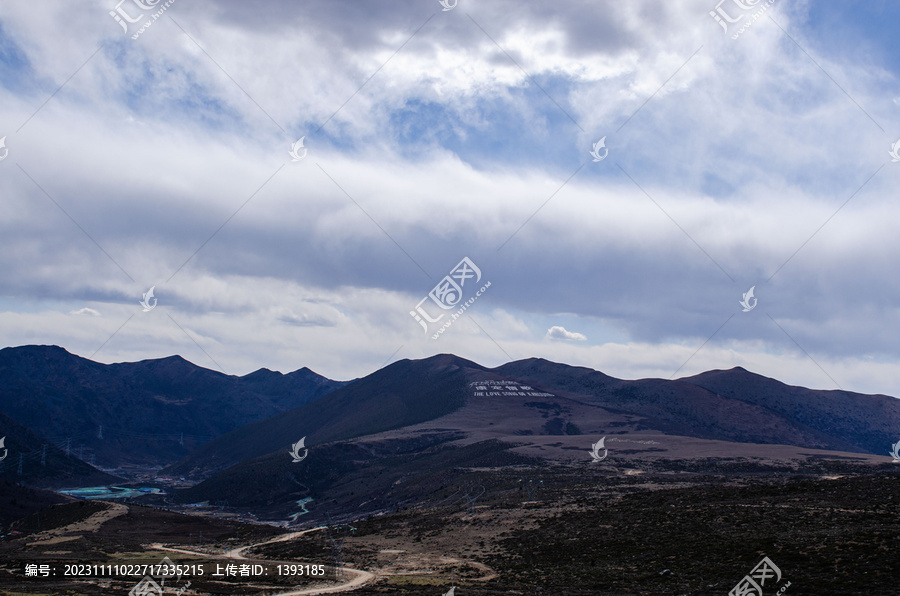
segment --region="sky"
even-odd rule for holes
[[[452,353],[490,367],[533,356],[593,368],[619,378],[675,378],[737,366],[796,385],[900,396],[900,281],[897,277],[900,163],[900,55],[895,49],[900,3],[884,1],[821,3],[782,0],[586,1],[363,1],[111,0],[79,2],[10,0],[0,5],[0,239],[0,345],[53,344],[105,364],[179,355],[201,366],[240,376],[263,367],[286,372],[306,366],[334,380],[361,377],[399,359]]]

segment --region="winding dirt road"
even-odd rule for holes
[[[174,552],[209,558],[224,559],[247,560],[251,559],[244,554],[247,550],[268,544],[292,540],[310,532],[325,529],[323,526],[282,535],[270,540],[233,549],[222,554],[215,554],[163,546],[159,543],[150,544],[151,549]],[[299,589],[276,593],[272,596],[302,596],[319,594],[347,592],[362,586],[375,579],[375,575],[364,570],[343,567],[344,573],[352,576],[346,581],[338,585]],[[253,559],[262,562],[274,562],[264,559]]]

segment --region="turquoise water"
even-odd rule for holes
[[[296,504],[302,508],[302,511],[293,514],[288,517],[291,521],[295,521],[298,516],[305,514],[310,512],[306,508],[306,503],[307,503],[313,500],[310,496],[297,501]]]
[[[127,488],[108,486],[101,486],[99,487],[88,487],[75,489],[59,490],[58,493],[85,499],[112,499],[131,498],[147,494],[163,494],[162,489],[154,487],[148,488]]]

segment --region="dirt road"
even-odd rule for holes
[[[247,560],[251,559],[243,553],[250,549],[268,544],[293,540],[307,533],[323,529],[325,527],[317,527],[276,537],[276,538],[234,549],[222,554],[215,554],[163,546],[159,543],[150,544],[150,548],[164,551],[175,552],[208,558]],[[302,596],[318,594],[332,594],[350,591],[364,585],[377,577],[369,572],[358,569],[343,567],[344,575],[350,574],[350,578],[338,585],[307,588],[276,593],[271,596]],[[252,559],[261,562],[271,562],[265,559]]]

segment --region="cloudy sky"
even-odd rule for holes
[[[0,9],[0,201],[0,345],[51,344],[105,363],[180,355],[200,365],[240,376],[261,367],[285,372],[306,366],[337,380],[363,376],[394,360],[451,352],[489,366],[531,356],[591,367],[621,378],[678,377],[738,365],[795,385],[900,395],[900,281],[894,274],[900,249],[899,165],[889,153],[900,137],[900,54],[896,49],[900,3],[885,1],[822,3],[781,0],[588,1],[462,0],[448,10],[436,0],[295,2],[107,0],[81,2],[8,0]]]

